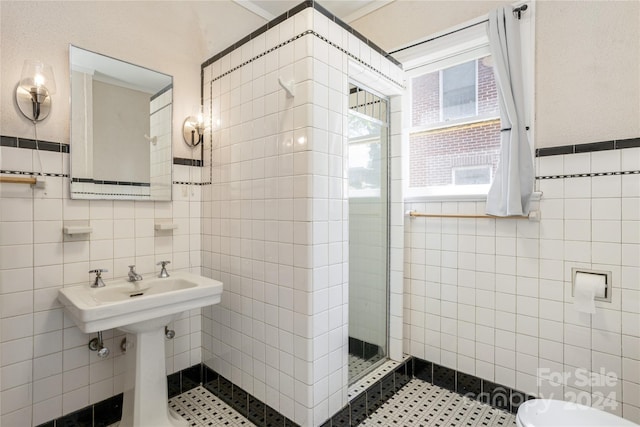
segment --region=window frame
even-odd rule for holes
[[[414,77],[445,68],[490,54],[487,27],[488,15],[484,15],[430,36],[422,40],[417,40],[396,51],[393,56],[402,62],[405,70],[406,88],[402,98],[403,110],[408,112],[402,134],[403,172],[403,197],[405,201],[485,201],[488,190],[477,193],[475,186],[458,186],[460,191],[425,191],[428,187],[413,188],[408,186],[410,182],[409,175],[409,136],[414,133],[484,121],[499,119],[500,113],[478,115],[456,121],[451,121],[429,126],[412,126],[412,89],[411,82]],[[528,133],[532,158],[535,162],[535,148],[533,113],[534,109],[534,80],[535,2],[526,2],[530,9],[520,18],[520,31],[522,50],[522,67],[524,75],[525,109],[526,121],[529,127]],[[478,87],[476,66],[476,92]],[[513,6],[520,6],[525,3],[518,3]],[[478,100],[476,95],[476,108],[478,108]]]

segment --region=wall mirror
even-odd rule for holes
[[[70,45],[71,103],[71,199],[148,200],[171,201],[172,142],[172,76]]]

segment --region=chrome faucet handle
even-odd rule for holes
[[[128,273],[128,279],[131,283],[132,282],[143,280],[143,277],[135,272],[134,267],[135,269],[135,265],[130,265],[128,266],[130,269]]]
[[[169,262],[171,261],[161,261],[156,264],[157,265],[161,265],[161,271],[158,277],[161,278],[166,278],[170,276],[167,271],[166,269],[166,265],[171,263]]]
[[[96,275],[94,282],[91,286],[92,288],[103,287],[106,285],[101,277],[102,272],[108,272],[108,270],[106,269],[92,269],[94,270],[89,270],[89,273],[95,273]]]

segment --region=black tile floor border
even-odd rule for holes
[[[382,405],[413,378],[414,372],[413,359],[410,358],[404,361],[392,371],[388,373],[372,384],[364,391],[352,399],[348,404],[322,424],[321,427],[346,427],[357,426]]]
[[[233,383],[204,364],[202,366],[202,385],[208,390],[230,406],[241,415],[249,420],[257,426],[262,427],[269,427],[273,426],[284,427],[294,427],[298,426],[297,424],[257,398]]]
[[[520,404],[535,397],[528,394],[503,385],[494,383],[490,381],[427,361],[415,357],[411,359],[414,367],[414,371],[420,373],[415,378],[423,379],[428,377],[428,372],[429,366],[433,367],[431,373],[433,380],[428,382],[472,399],[506,411],[515,414]]]
[[[404,361],[400,365],[370,386],[324,423],[320,427],[353,427],[357,426],[388,400],[412,379],[419,379],[457,393],[466,397],[515,414],[520,404],[534,397],[522,392],[497,384],[482,379],[473,375],[466,374],[419,358],[411,357]]]
[[[381,406],[412,379],[416,378],[442,387],[483,403],[515,414],[521,403],[534,397],[525,393],[415,357],[411,357],[404,361],[392,371],[376,381],[323,424],[321,427],[355,427]],[[260,427],[294,427],[298,425],[263,402],[217,373],[204,364],[198,364],[168,376],[168,398],[184,393],[201,385],[228,404],[244,417]],[[64,416],[41,424],[36,427],[105,427],[121,420],[123,393],[117,395]]]
[[[121,393],[104,400],[53,420],[41,424],[36,427],[106,427],[120,421],[122,416],[123,394]],[[198,364],[167,376],[168,388],[168,398],[170,398],[199,386],[202,382],[202,365]]]

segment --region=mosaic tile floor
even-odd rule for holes
[[[253,427],[255,425],[242,416],[236,411],[220,399],[203,387],[200,386],[174,397],[169,400],[170,407],[189,422],[189,426],[194,427],[198,427],[205,426],[209,427],[222,426],[237,427],[241,426],[246,427]]]
[[[413,379],[361,424],[361,426],[426,426],[432,427],[477,426],[500,427],[515,427],[515,415],[463,397],[456,393],[417,379]]]
[[[481,426],[494,427],[515,427],[515,416],[484,404],[463,397],[455,393],[420,380],[412,380],[361,424],[361,426],[408,426],[441,427]],[[254,425],[225,403],[203,387],[198,387],[169,400],[170,406],[189,422],[190,427],[211,427],[222,426],[237,427],[241,426],[246,427]]]

